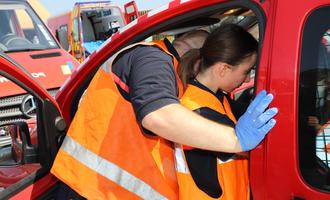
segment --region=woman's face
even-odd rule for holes
[[[230,71],[229,69],[228,71],[225,78],[226,79],[225,83],[227,83],[220,89],[224,90],[222,91],[231,92],[242,85],[245,82],[249,82],[250,80],[250,73],[256,62],[256,53],[254,53],[254,54],[242,61],[239,65],[234,66],[230,66],[229,64]]]

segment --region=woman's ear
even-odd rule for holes
[[[229,72],[230,69],[231,71],[231,67],[227,64],[222,62],[218,62],[216,65],[216,72],[218,76],[223,77]]]
[[[200,70],[199,68],[200,68],[201,59],[199,57],[194,64],[193,67],[194,76],[196,76]]]

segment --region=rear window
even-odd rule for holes
[[[330,32],[330,21],[325,19],[330,19],[330,6],[316,9],[308,18],[304,28],[302,44],[299,84],[299,114],[298,129],[299,133],[298,137],[299,147],[299,164],[302,176],[310,185],[323,190],[330,190],[330,175],[329,171],[330,163],[330,91],[330,40],[329,36]]]

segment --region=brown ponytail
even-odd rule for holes
[[[198,61],[200,58],[200,49],[191,49],[182,56],[181,59],[180,63],[179,72],[178,72],[181,79],[182,83],[184,87],[185,88],[189,80],[190,79],[195,77],[199,71]],[[196,65],[197,63],[197,68],[195,67]]]

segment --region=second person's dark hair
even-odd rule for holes
[[[223,62],[234,66],[239,64],[246,58],[257,52],[258,47],[258,43],[254,37],[248,32],[240,26],[233,24],[224,24],[214,30],[208,37],[205,42],[203,46],[200,50],[192,49],[182,56],[180,63],[180,77],[185,87],[190,78],[194,78],[198,73],[203,71],[218,62]],[[198,59],[200,57],[200,64],[198,68],[194,70],[194,64]]]

